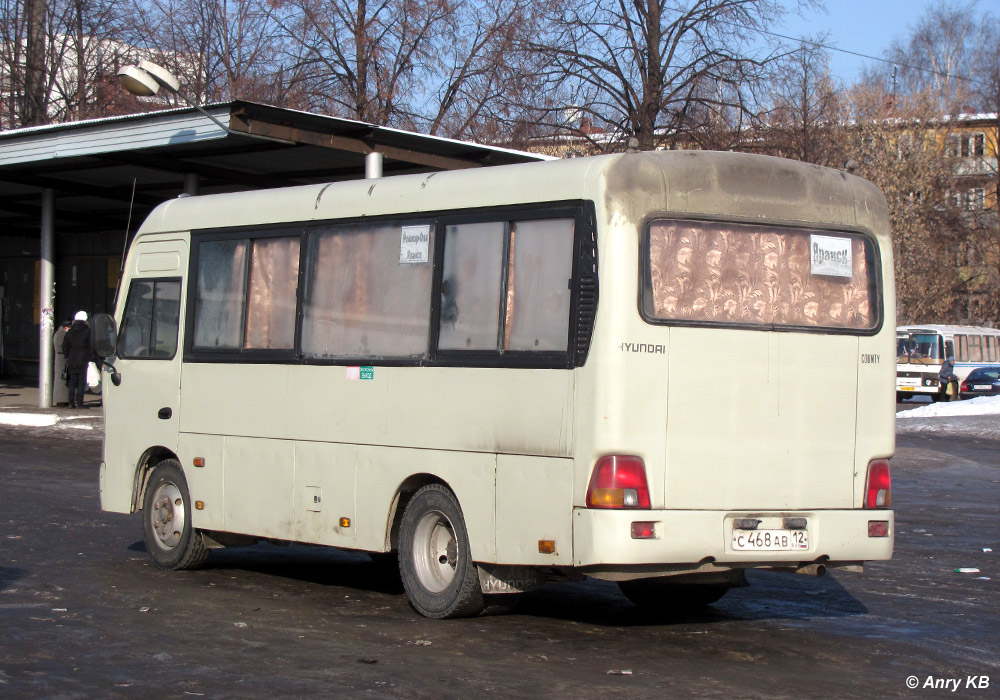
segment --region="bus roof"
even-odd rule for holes
[[[226,194],[176,198],[155,208],[140,229],[140,234],[362,217],[407,213],[413,214],[540,202],[590,200],[607,209],[608,217],[618,214],[637,224],[652,212],[670,215],[860,227],[888,240],[888,210],[882,193],[871,183],[841,171],[768,156],[712,151],[662,151],[620,154],[360,180]]]

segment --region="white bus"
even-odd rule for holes
[[[946,399],[945,387],[939,380],[940,367],[948,357],[955,357],[954,369],[961,383],[973,369],[992,364],[1000,364],[1000,330],[986,327],[930,324],[901,326],[897,328],[897,363],[896,382],[897,400],[920,395],[928,396],[934,401]]]
[[[894,452],[892,357],[894,290],[886,203],[874,185],[846,173],[769,157],[709,152],[661,152],[618,155],[172,200],[148,217],[129,249],[116,316],[94,319],[99,353],[115,355],[104,395],[106,430],[100,480],[104,510],[142,513],[146,545],[157,567],[194,568],[216,547],[270,539],[397,555],[402,580],[414,609],[430,617],[472,616],[502,595],[585,576],[615,581],[633,602],[654,609],[715,602],[753,567],[814,574],[892,557],[894,533],[888,460]]]

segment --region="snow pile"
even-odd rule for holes
[[[914,409],[897,412],[896,429],[897,434],[914,434],[996,440],[1000,440],[1000,397],[981,397],[969,400],[926,404]]]
[[[898,412],[896,415],[897,419],[963,416],[979,416],[1000,415],[1000,396],[993,396],[989,397],[979,397],[975,399],[927,404],[918,408]]]
[[[58,416],[47,414],[11,413],[0,412],[0,425],[39,427],[47,427],[55,425],[58,421]]]

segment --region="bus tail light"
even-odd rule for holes
[[[868,467],[866,486],[865,508],[888,508],[891,503],[891,485],[888,459],[873,460]]]
[[[650,499],[644,464],[641,458],[633,456],[610,455],[599,459],[595,466],[588,488],[586,500],[588,508],[623,509],[650,509]]]

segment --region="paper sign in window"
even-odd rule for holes
[[[429,262],[430,227],[426,225],[419,226],[404,226],[401,230],[400,252],[399,263],[404,264],[425,263]]]
[[[853,275],[852,252],[852,239],[817,235],[810,235],[811,263],[811,274],[846,278],[851,279]]]

